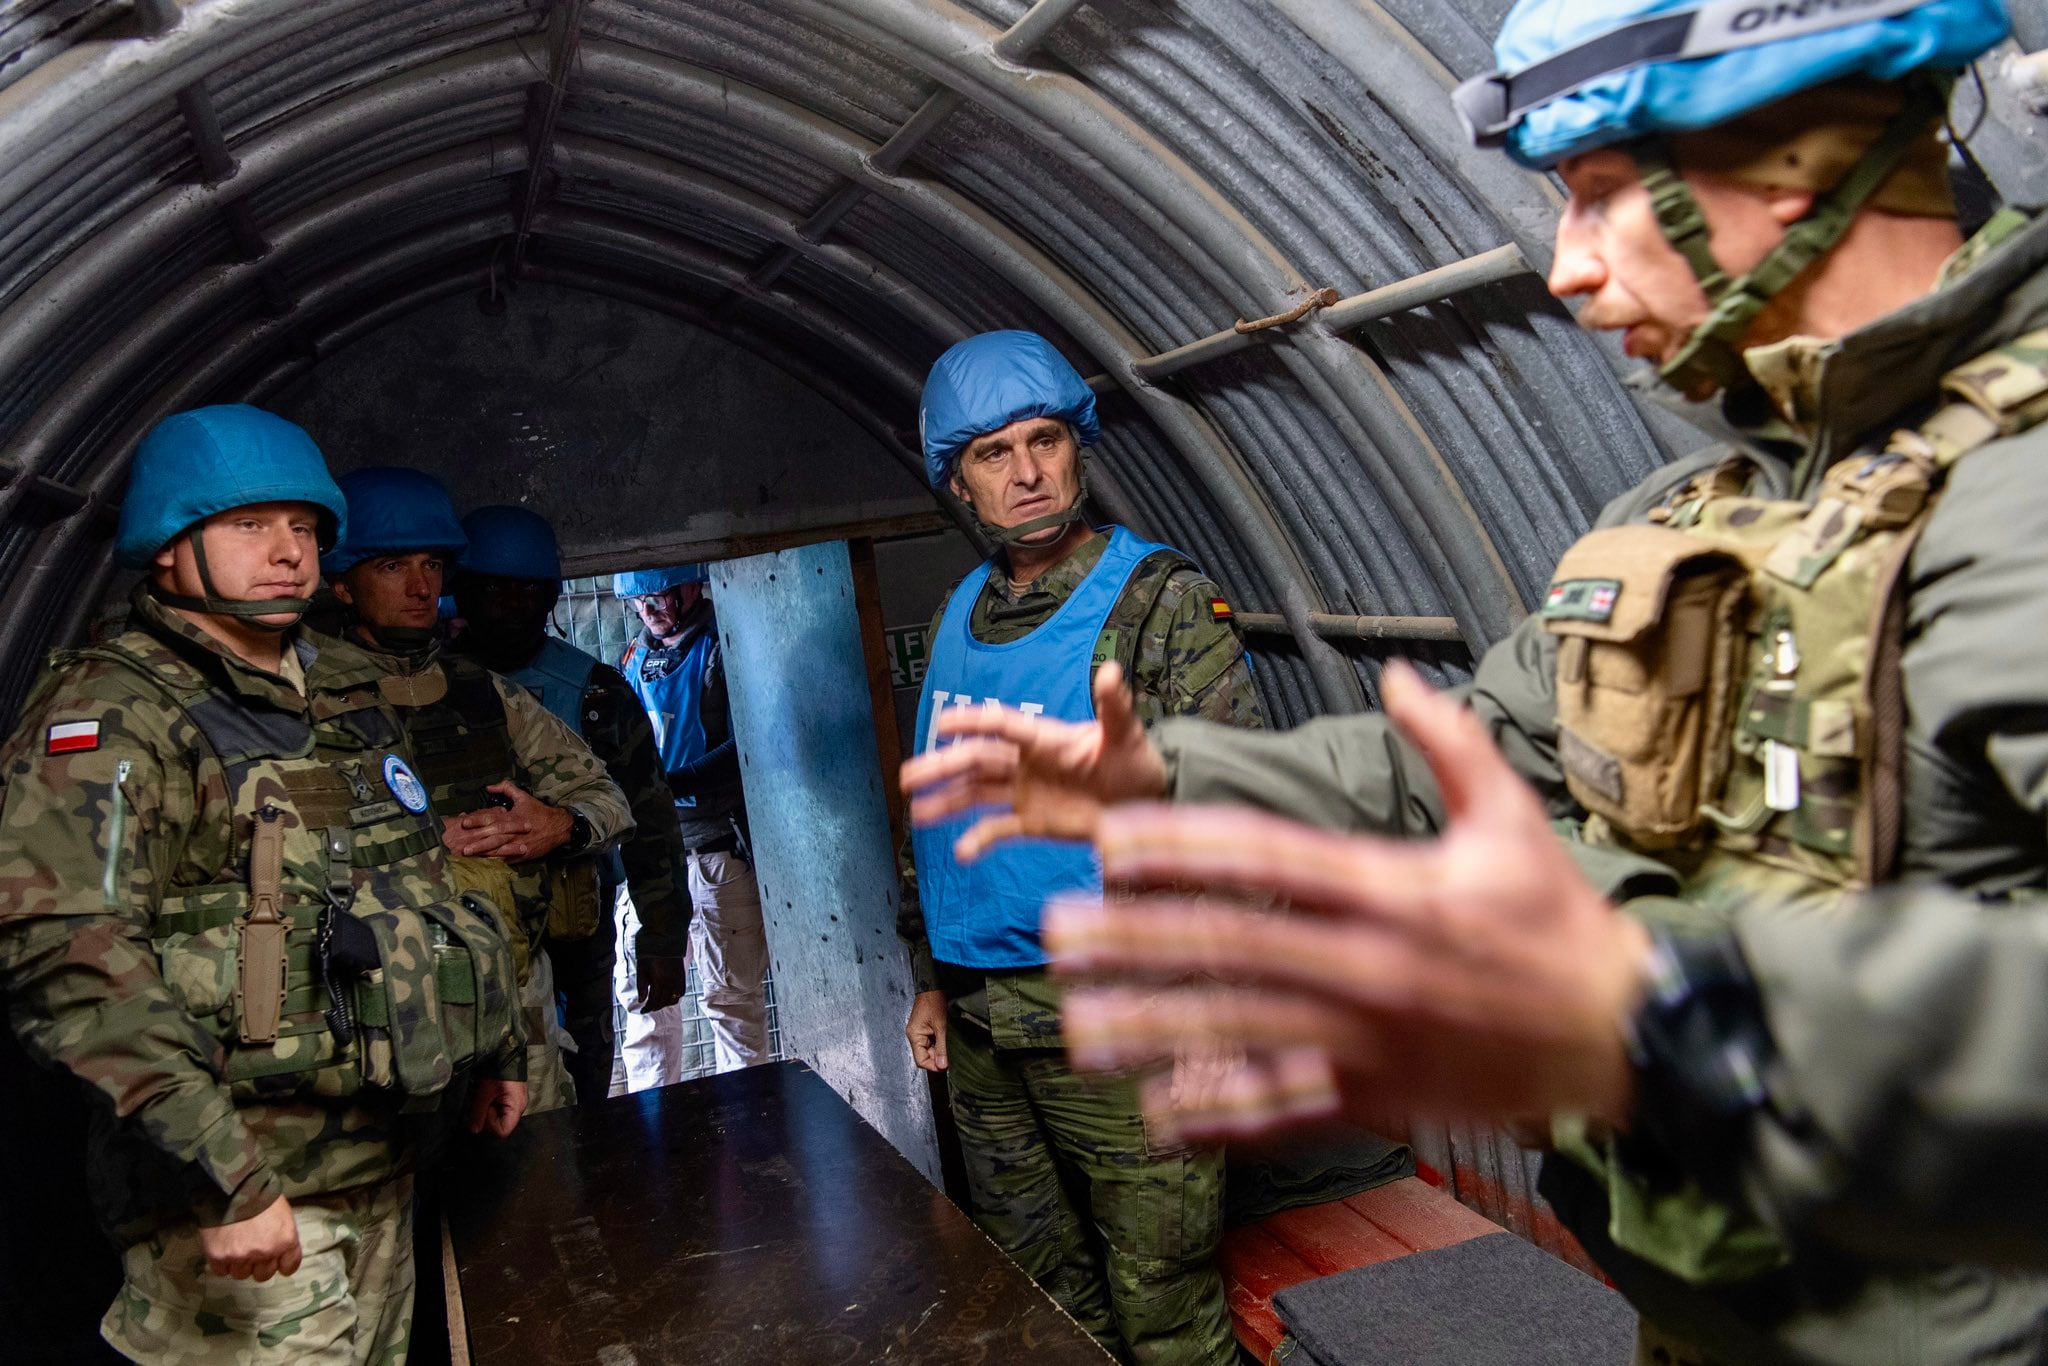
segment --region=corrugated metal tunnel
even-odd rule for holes
[[[1105,435],[1089,473],[1101,512],[1192,553],[1250,618],[1263,698],[1276,724],[1372,705],[1380,660],[1401,653],[1450,682],[1520,618],[1591,513],[1692,438],[1680,420],[1632,399],[1611,346],[1580,331],[1541,285],[1559,196],[1551,182],[1467,146],[1445,99],[1451,84],[1485,68],[1501,0],[358,0],[21,0],[0,10],[0,714],[10,722],[48,647],[77,640],[117,585],[107,551],[129,454],[164,413],[206,402],[259,401],[306,423],[340,467],[402,460],[442,472],[461,502],[523,500],[558,520],[574,574],[856,534],[883,538],[953,526],[920,475],[915,400],[927,366],[952,340],[989,327],[1031,327],[1052,338],[1102,393]],[[1417,1140],[1467,1200],[1530,1233],[1537,1208],[1524,1155],[1503,1139],[1438,1131]],[[2048,43],[2039,11],[2019,14],[2022,46]]]

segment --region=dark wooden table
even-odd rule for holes
[[[788,1061],[529,1119],[508,1142],[466,1154],[445,1188],[450,1244],[460,1283],[456,1360],[465,1325],[470,1359],[478,1363],[619,1366],[695,1363],[837,1366],[842,1363],[1106,1363],[1108,1357],[936,1189],[808,1068]]]

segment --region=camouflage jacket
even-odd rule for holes
[[[1760,1212],[1793,1227],[1820,1210],[1845,1227],[1891,1230],[1889,1252],[1912,1259],[1929,1251],[1908,1228],[1876,1209],[1887,1186],[1857,1183],[1859,1160],[1891,1170],[1891,1188],[1948,1189],[2022,1117],[2039,1113],[2038,1056],[2024,1049],[1930,1052],[1931,1040],[1965,1040],[1970,987],[1948,974],[1976,959],[1967,948],[1980,903],[2037,895],[2048,883],[2048,640],[2041,605],[2048,592],[2048,424],[1973,450],[1955,466],[1906,566],[1901,672],[1905,705],[1901,850],[1892,880],[1848,900],[1845,913],[1869,923],[1907,914],[1923,941],[1912,954],[1875,960],[1855,936],[1819,947],[1813,919],[1754,902],[1734,918],[1785,1065],[1766,1078],[1775,1092],[1748,1145],[1729,1145],[1724,1184],[1742,1182]],[[1725,410],[1770,496],[1811,497],[1823,470],[1926,418],[1946,371],[2048,325],[2048,219],[1999,218],[1952,262],[1938,291],[1831,344],[1791,343],[1751,358],[1781,411],[1770,413],[1761,387],[1730,398]],[[1442,828],[1442,802],[1426,762],[1377,715],[1320,719],[1282,735],[1248,736],[1190,721],[1157,727],[1175,800],[1248,803],[1331,828],[1428,835]],[[1895,1360],[1893,1343],[1916,1341],[1924,1361],[2007,1360],[2023,1340],[2037,1354],[2048,1340],[2048,1283],[2036,1277],[1943,1266],[1939,1277],[1879,1274],[1802,1252],[1771,1334],[1815,1360]],[[1557,758],[1554,640],[1532,618],[1484,654],[1464,698],[1558,818],[1579,817]],[[1726,454],[1725,446],[1676,463],[1603,511],[1601,526],[1636,520]],[[1599,860],[1615,896],[1659,885],[1650,859]],[[2007,1012],[1997,1027],[2007,1041],[2048,1036],[2048,1007],[2037,990],[2022,1014]],[[1849,1019],[1837,1012],[1846,974],[1861,971],[1863,989],[1888,1008]],[[1740,1283],[1720,1293],[1724,1326],[1751,1320],[1762,1300]],[[1753,1338],[1726,1348],[1736,1359],[1768,1360],[1778,1348]],[[1987,1061],[2020,1070],[2012,1086],[1981,1075]],[[1934,1121],[1934,1110],[1967,1110],[1975,1122]],[[2044,392],[2037,374],[2020,396]]]
[[[1111,612],[1098,639],[1094,664],[1121,659],[1133,679],[1138,713],[1148,725],[1166,716],[1193,716],[1225,727],[1254,728],[1264,725],[1248,659],[1235,629],[1211,608],[1222,596],[1214,582],[1185,560],[1156,555],[1141,564]],[[903,885],[898,932],[910,947],[917,991],[941,989],[967,1013],[989,1025],[999,1047],[1061,1047],[1060,988],[1044,970],[984,973],[932,962],[907,841],[900,858]],[[1020,592],[1013,592],[1004,573],[992,573],[970,616],[969,628],[977,640],[996,645],[1019,639],[1043,623],[1070,597],[1107,549],[1107,536],[1096,536]],[[936,639],[950,589],[932,623],[928,639]]]
[[[394,1175],[407,1159],[396,1103],[378,1092],[266,1102],[229,1094],[223,1045],[168,984],[156,947],[159,905],[181,889],[243,881],[226,772],[184,709],[141,682],[131,667],[100,658],[60,658],[29,698],[19,727],[0,752],[0,994],[30,1055],[75,1074],[96,1096],[91,1172],[95,1204],[107,1228],[124,1244],[172,1222],[219,1225],[253,1216],[277,1198],[341,1189]],[[338,641],[288,636],[305,688],[247,665],[141,592],[115,644],[142,655],[168,646],[223,693],[298,716],[311,715],[322,699],[373,684],[377,669],[362,652]],[[454,895],[446,858],[432,845],[412,861],[422,904]],[[495,1060],[498,1075],[520,1076],[524,1057],[515,1040]]]
[[[582,699],[580,736],[628,801],[633,826],[615,847],[641,923],[635,950],[641,957],[679,957],[687,953],[689,927],[693,911],[686,884],[686,858],[670,790],[662,772],[652,727],[638,697],[617,669],[595,662]],[[460,651],[459,639],[450,648]]]

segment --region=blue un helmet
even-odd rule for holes
[[[205,519],[234,508],[269,502],[304,502],[321,509],[318,542],[323,548],[331,545],[347,530],[348,506],[315,441],[300,426],[257,407],[237,404],[205,407],[174,414],[157,423],[142,440],[132,462],[129,485],[122,502],[115,544],[116,561],[128,568],[148,569],[158,551]],[[205,597],[189,598],[152,589],[165,602],[192,610],[244,618],[303,613],[311,603],[303,599],[225,600],[214,590],[201,539],[194,537],[193,546]]]
[[[465,573],[507,578],[535,580],[558,580],[563,577],[558,541],[549,520],[529,509],[514,505],[491,505],[475,509],[462,519],[462,526],[468,537],[468,547],[459,564]]]
[[[1494,49],[1500,69],[1458,86],[1452,100],[1475,143],[1500,146],[1523,165],[1544,170],[1579,152],[1629,142],[1668,239],[1691,263],[1715,309],[1661,373],[1687,392],[1730,385],[1745,376],[1739,346],[1757,312],[1783,287],[1836,244],[1860,210],[1946,111],[1947,77],[2006,37],[2010,23],[2001,0],[1519,0],[1504,21]],[[1663,136],[1716,127],[1808,90],[1854,78],[1908,83],[1903,108],[1837,184],[1816,196],[1813,209],[1766,258],[1740,280],[1728,280],[1708,250],[1705,218],[1672,163]]]
[[[415,468],[378,466],[350,471],[338,481],[351,509],[347,535],[322,557],[322,571],[332,579],[363,562],[380,556],[439,550],[454,559],[468,543],[446,488],[434,476]]]
[[[934,364],[922,391],[919,422],[928,480],[935,490],[946,488],[962,451],[976,438],[1022,420],[1049,417],[1070,423],[1082,448],[1093,445],[1101,438],[1095,396],[1075,368],[1043,337],[1027,330],[985,332],[952,345]],[[996,538],[1009,544],[1043,529],[1080,519],[1079,497],[1073,507],[1007,529],[988,529]]]
[[[630,599],[653,595],[672,587],[690,584],[703,584],[709,581],[708,567],[700,562],[646,570],[621,572],[613,575],[613,591],[616,599]]]

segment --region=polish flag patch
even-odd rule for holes
[[[51,755],[94,751],[99,747],[101,723],[96,720],[55,724],[49,727],[46,734],[46,754]]]

